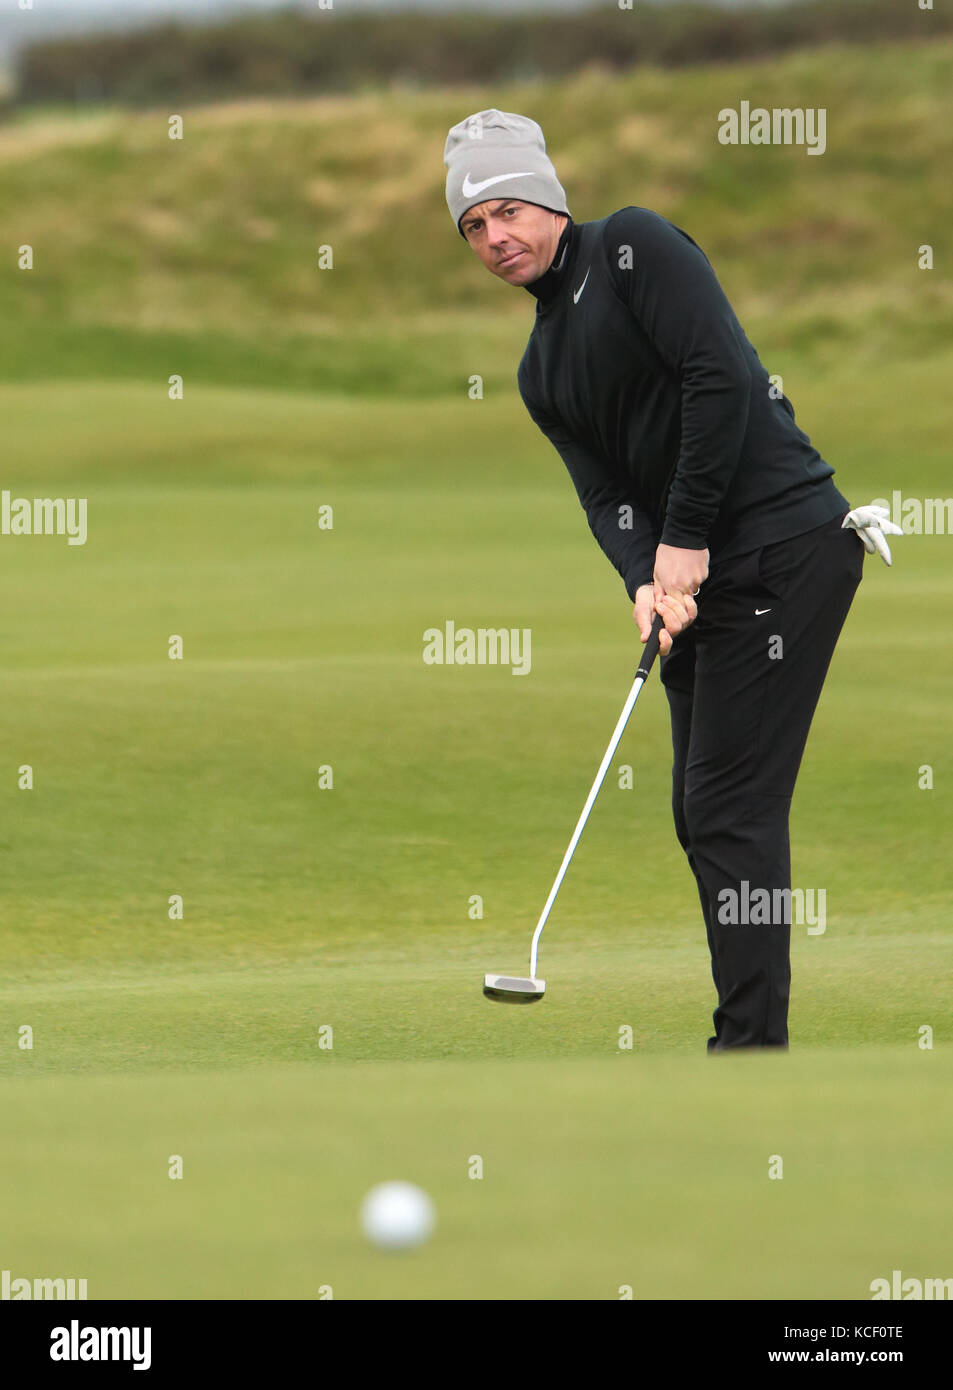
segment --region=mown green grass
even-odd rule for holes
[[[13,493],[87,496],[89,540],[3,537],[0,553],[5,598],[0,728],[5,754],[0,1002],[6,1183],[4,1268],[87,1277],[93,1297],[313,1297],[329,1283],[338,1297],[617,1297],[627,1283],[638,1297],[861,1297],[882,1273],[941,1274],[947,1114],[938,1091],[950,1029],[947,775],[950,749],[947,536],[897,538],[893,571],[869,561],[814,724],[791,820],[795,883],[827,889],[827,931],[794,930],[791,1054],[761,1068],[713,1072],[704,1050],[714,999],[694,886],[670,824],[668,716],[657,681],[646,690],[617,757],[635,771],[631,791],[610,773],[542,942],[547,999],[531,1011],[494,1008],[479,991],[485,969],[525,970],[530,933],[632,677],[635,637],[622,587],[594,545],[561,464],[515,400],[426,405],[195,391],[176,405],[143,387],[91,383],[4,387]],[[867,374],[855,365],[790,393],[854,502],[879,494],[944,495],[947,361]],[[393,1175],[421,1182],[436,1198],[441,1226],[432,1246],[398,1265],[364,1248],[354,1222],[363,1190]],[[450,618],[460,625],[530,628],[531,672],[424,665],[423,631]],[[164,1176],[172,1153],[187,1163],[182,1185]],[[788,1164],[782,1184],[765,1176],[773,1153]],[[471,1154],[486,1158],[482,1182],[466,1177]],[[935,790],[917,789],[921,764],[934,766]],[[171,633],[183,636],[184,661],[166,656]],[[183,895],[184,920],[169,920],[169,895]],[[16,770],[29,763],[36,785],[19,791]],[[333,766],[334,789],[318,789],[321,765]],[[334,506],[333,530],[316,525],[323,504]]]
[[[669,739],[661,690],[647,690],[618,759],[635,767],[635,790],[608,783],[543,943],[551,996],[531,1020],[487,1008],[476,988],[484,968],[522,969],[529,934],[630,679],[633,644],[625,598],[591,541],[557,460],[517,414],[481,405],[408,409],[209,395],[180,406],[152,403],[145,392],[93,386],[10,392],[12,438],[31,436],[34,474],[89,493],[90,539],[82,549],[48,538],[5,541],[4,741],[16,766],[33,765],[35,790],[6,789],[5,1013],[37,1034],[32,1056],[8,1051],[3,1068],[41,1072],[223,1066],[314,1058],[320,1021],[336,1028],[335,1059],[601,1055],[627,1023],[637,1051],[695,1050],[707,1034],[711,990],[694,889],[669,823]],[[948,872],[935,847],[950,825],[943,792],[918,790],[918,767],[929,761],[942,785],[948,754],[948,649],[928,624],[908,620],[944,580],[945,537],[899,539],[894,571],[869,565],[812,734],[793,814],[795,883],[826,887],[830,925],[823,936],[796,935],[793,1028],[802,1042],[905,1042],[951,1003],[943,988]],[[532,673],[424,666],[422,632],[451,616],[459,624],[529,627],[534,641]],[[930,452],[944,412],[927,408],[902,454],[883,422],[880,460],[846,465],[841,482],[856,501],[905,476],[912,445],[924,494],[942,485],[941,457]],[[463,410],[485,480],[439,489],[443,452],[423,442],[446,437]],[[847,373],[833,393],[889,400],[888,385]],[[857,436],[850,421],[830,418],[832,458]],[[935,380],[910,373],[903,386],[915,417],[914,389],[935,401]],[[167,660],[169,633],[184,636],[185,661]],[[317,529],[317,506],[335,505],[334,531]],[[183,895],[185,920],[169,921],[171,893]],[[525,449],[488,447],[507,428]],[[334,767],[334,790],[318,790],[318,767]],[[168,482],[153,482],[162,451],[168,451]],[[468,917],[470,895],[483,898],[483,919]],[[10,481],[31,491],[24,463]]]
[[[952,1139],[950,1057],[908,1046],[842,1054],[827,1047],[779,1056],[647,1058],[617,1050],[592,1060],[387,1062],[355,1067],[325,1062],[229,1074],[205,1069],[186,1076],[56,1078],[0,1083],[5,1122],[0,1143],[6,1190],[17,1196],[5,1214],[3,1261],[15,1277],[86,1277],[89,1298],[440,1299],[870,1299],[872,1282],[899,1267],[906,1277],[941,1277],[949,1270],[947,1157]],[[422,1184],[436,1202],[437,1226],[430,1243],[416,1251],[388,1255],[368,1247],[358,1227],[359,1201],[383,1175]],[[167,1176],[173,1155],[182,1159],[182,1178]]]

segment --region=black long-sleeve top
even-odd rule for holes
[[[710,562],[806,532],[849,510],[849,504],[832,482],[833,471],[796,424],[792,404],[776,388],[737,319],[706,256],[688,234],[651,210],[628,206],[599,221],[566,224],[550,269],[526,288],[537,300],[534,327],[518,369],[518,388],[529,413],[563,458],[596,539],[621,575],[630,599],[639,585],[652,582],[657,544],[710,551]]]

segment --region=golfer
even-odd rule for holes
[[[673,808],[676,832],[697,882],[718,998],[708,1050],[788,1046],[791,920],[789,810],[806,739],[835,645],[862,575],[863,554],[876,550],[891,563],[883,531],[897,531],[881,508],[852,508],[832,480],[834,470],[813,447],[743,331],[705,254],[688,234],[654,211],[629,205],[597,221],[574,224],[538,123],[524,116],[489,108],[451,128],[445,146],[447,204],[457,230],[491,273],[535,299],[535,322],[517,374],[525,407],[566,465],[593,534],[623,580],[643,643],[660,613],[660,673],[670,707],[673,748]]]

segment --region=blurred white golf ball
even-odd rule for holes
[[[369,1191],[363,1201],[360,1214],[362,1228],[368,1239],[377,1246],[388,1249],[406,1249],[421,1245],[431,1235],[435,1222],[434,1207],[428,1195],[420,1188],[407,1182],[393,1181],[379,1184]]]

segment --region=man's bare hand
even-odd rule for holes
[[[692,595],[667,595],[656,597],[655,585],[646,584],[636,590],[633,615],[640,632],[641,640],[645,642],[650,634],[655,613],[662,615],[665,626],[659,635],[659,650],[661,655],[667,655],[671,650],[673,638],[688,627],[697,618],[698,608]]]
[[[655,557],[654,580],[656,593],[694,595],[708,576],[709,553],[707,549],[699,550],[685,549],[659,543]]]

